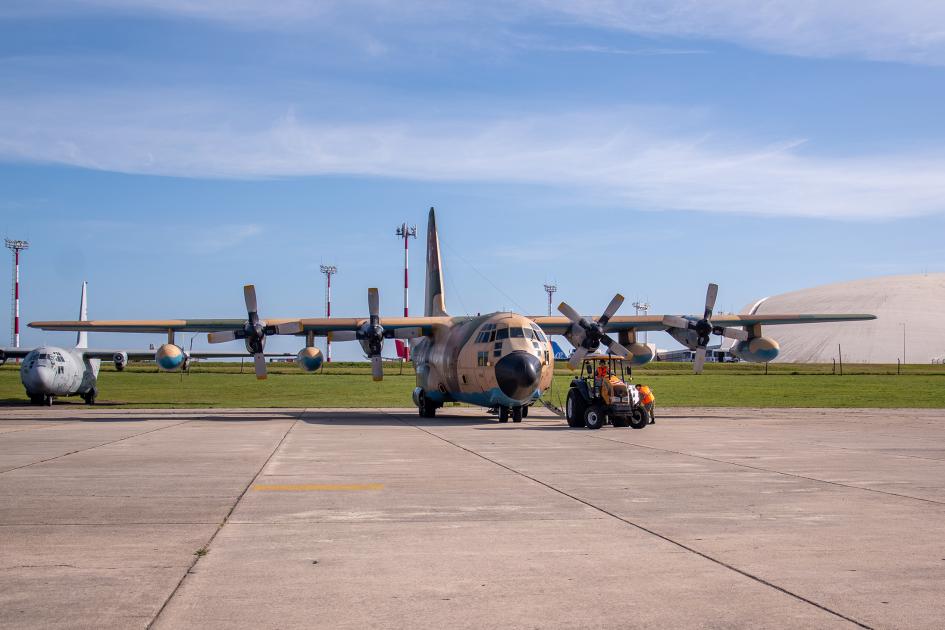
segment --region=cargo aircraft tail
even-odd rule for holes
[[[431,207],[429,212],[427,236],[425,304],[424,315],[428,317],[444,316],[448,315],[445,309],[445,300],[441,258],[435,218],[435,210]]]

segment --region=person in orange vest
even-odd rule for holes
[[[640,403],[646,408],[650,418],[649,424],[655,424],[655,416],[654,409],[655,397],[650,388],[645,385],[638,384],[636,387],[640,395]]]

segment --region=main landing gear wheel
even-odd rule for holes
[[[425,395],[421,394],[419,398],[418,414],[423,418],[435,418],[436,406],[430,401],[429,401]]]
[[[97,398],[97,389],[93,387],[90,391],[86,393],[81,396],[87,405],[93,405]]]
[[[499,408],[499,423],[507,423],[509,418],[509,408],[504,406]]]
[[[601,407],[597,404],[593,404],[586,409],[584,413],[584,422],[587,428],[595,430],[601,428],[605,423],[605,415]]]
[[[638,407],[634,409],[630,419],[630,426],[635,429],[641,429],[646,427],[650,420],[649,415],[644,407]]]
[[[522,417],[524,418],[528,416],[529,408],[531,406],[522,406],[521,409],[522,413]]]
[[[519,406],[512,408],[512,419],[513,423],[521,423],[523,416],[523,407]]]
[[[582,428],[585,426],[584,419],[584,400],[576,389],[571,389],[568,394],[566,405],[566,417],[569,427],[574,428]]]
[[[53,396],[51,395],[44,395],[42,404],[46,406],[51,407],[53,404]]]

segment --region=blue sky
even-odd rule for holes
[[[601,310],[615,291],[649,299],[657,312],[697,312],[708,281],[721,284],[720,307],[735,310],[759,297],[813,285],[880,274],[945,271],[945,157],[941,105],[945,100],[945,7],[929,2],[578,1],[456,3],[59,0],[11,1],[0,10],[0,232],[33,243],[24,258],[23,320],[73,318],[79,283],[89,279],[93,318],[241,316],[241,284],[256,282],[264,316],[319,315],[324,311],[320,262],[337,263],[334,313],[363,314],[368,286],[380,286],[385,312],[400,310],[401,252],[392,230],[404,220],[424,226],[427,207],[438,207],[447,273],[448,307],[455,314],[507,308],[534,313],[544,312],[543,282],[556,280],[560,297],[588,314]],[[422,306],[422,247],[412,250],[414,313]],[[141,344],[157,339],[101,335],[96,345]],[[26,331],[22,343],[64,342],[64,336]],[[296,350],[296,340],[277,339],[269,347]],[[336,356],[357,357],[357,348],[350,344]],[[9,331],[9,310],[3,308],[0,324]]]

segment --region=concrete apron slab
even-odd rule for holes
[[[77,416],[54,430],[74,437],[51,446],[36,428],[0,436],[0,459],[32,452],[16,470],[0,474],[0,627],[401,627],[902,627],[938,627],[945,614],[942,497],[945,480],[939,459],[945,415],[938,411],[756,410],[668,410],[648,429],[570,430],[539,411],[520,425],[500,425],[477,410],[451,410],[434,420],[419,420],[414,410],[324,410],[303,414],[204,411],[175,417],[136,410],[106,414],[114,434],[89,432]],[[192,556],[209,541],[207,556]]]

